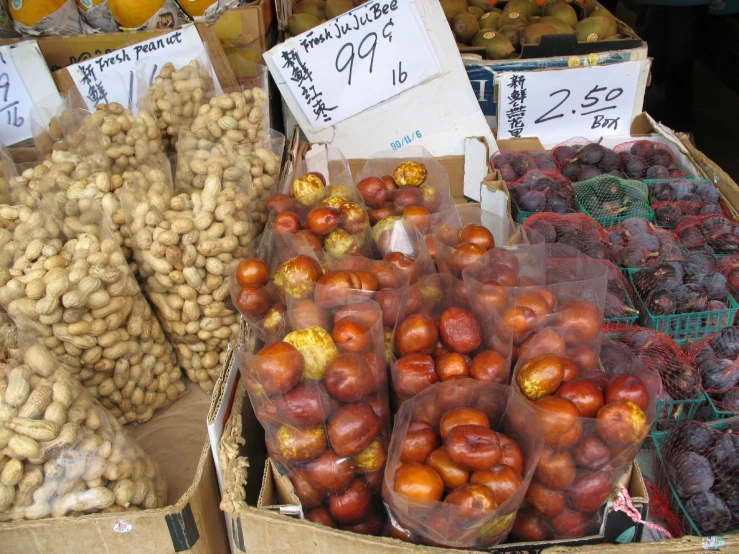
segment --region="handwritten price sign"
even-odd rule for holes
[[[332,126],[421,83],[439,74],[441,67],[413,0],[376,0],[362,5],[301,35],[292,38],[269,51],[265,58],[276,81],[286,83],[315,132]]]
[[[634,61],[603,66],[576,68],[554,71],[541,71],[501,73],[498,77],[498,138],[537,137],[545,144],[553,144],[577,135],[595,140],[603,136],[628,134],[633,117],[642,110],[644,89],[639,86],[644,67],[648,71],[648,62]]]

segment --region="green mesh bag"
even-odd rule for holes
[[[573,183],[576,194],[576,202],[580,211],[589,215],[604,227],[609,227],[631,217],[641,217],[653,222],[655,214],[650,206],[647,185],[640,181],[622,179],[609,175],[602,175],[589,180]]]

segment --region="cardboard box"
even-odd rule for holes
[[[212,399],[195,385],[188,384],[188,393],[166,409],[156,414],[150,422],[127,428],[129,432],[158,464],[167,482],[170,505],[159,509],[141,511],[54,518],[0,524],[0,551],[4,554],[48,554],[52,553],[163,554],[186,552],[197,554],[220,554],[228,551],[228,544],[223,518],[218,510],[219,500],[217,480],[209,443],[203,423]]]
[[[280,553],[313,551],[351,553],[371,552],[380,554],[425,553],[439,552],[434,548],[419,546],[388,538],[363,536],[331,529],[302,520],[302,510],[286,477],[280,475],[267,459],[264,435],[253,411],[235,362],[223,373],[221,378],[235,383],[230,412],[218,449],[228,461],[225,469],[222,507],[228,523],[232,553],[261,552]],[[577,547],[573,551],[592,552],[590,545],[608,542],[640,540],[643,525],[634,523],[626,514],[614,511],[608,506],[600,534],[571,540],[547,541],[539,543],[511,543],[492,547],[487,551],[502,554],[538,554],[550,548],[560,546]],[[647,517],[649,497],[639,468],[635,461],[630,471],[625,474],[625,483],[634,506],[642,519]],[[255,349],[258,343],[254,337],[248,337],[243,344],[246,349]]]
[[[212,26],[224,49],[233,48],[258,51],[261,61],[261,54],[270,48],[276,37],[277,25],[271,0],[257,0],[236,8],[226,10]]]

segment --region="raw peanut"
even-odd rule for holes
[[[52,390],[51,386],[45,385],[40,385],[33,390],[26,401],[21,407],[18,412],[18,417],[27,418],[37,418],[42,415],[51,403],[52,397]]]
[[[22,405],[27,399],[30,393],[29,373],[27,369],[21,365],[12,369],[8,376],[8,383],[4,398],[5,403],[16,408]]]
[[[49,441],[55,439],[59,433],[59,426],[55,423],[44,420],[39,420],[27,418],[16,417],[5,423],[5,425],[16,433],[22,435],[29,437],[37,441]]]
[[[24,471],[23,468],[23,462],[16,459],[10,459],[0,473],[0,483],[9,487],[13,487],[19,484],[23,476]]]
[[[16,459],[22,460],[28,458],[37,458],[39,454],[39,443],[32,438],[27,436],[16,435],[9,440],[8,445],[5,450],[6,455]]]

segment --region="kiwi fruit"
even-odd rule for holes
[[[456,15],[466,12],[469,6],[466,0],[440,0],[441,6],[448,21],[451,22]]]
[[[609,22],[607,18],[603,17],[594,17],[592,16],[579,21],[575,29],[577,34],[577,40],[581,42],[591,42],[603,40],[606,38],[609,26]]]
[[[326,0],[326,19],[332,19],[341,15],[349,11],[355,7],[352,0]]]
[[[521,31],[520,39],[522,45],[533,44],[538,44],[542,36],[560,34],[554,26],[543,23],[535,23],[528,26]]]
[[[480,26],[476,18],[468,13],[464,12],[455,16],[452,21],[452,29],[457,41],[466,44],[470,43],[480,30]]]
[[[573,28],[576,26],[578,21],[577,14],[573,8],[568,3],[559,3],[555,5],[546,13],[544,15],[556,18],[560,20],[564,23]]]
[[[534,16],[539,14],[539,9],[536,3],[532,0],[509,0],[504,9],[504,13],[508,13],[517,12],[525,16],[527,20]]]
[[[539,18],[538,23],[550,25],[556,29],[559,34],[574,34],[574,29],[562,21],[562,20],[552,16],[546,16]]]
[[[501,14],[496,12],[491,11],[485,14],[479,18],[478,22],[481,29],[485,29],[498,30],[498,24]]]
[[[302,1],[294,5],[293,14],[310,14],[320,20],[326,20],[326,0],[302,0]]]
[[[510,25],[506,25],[498,28],[498,33],[506,36],[516,51],[520,49],[520,40],[521,28],[516,26]]]
[[[482,9],[475,6],[470,6],[467,11],[470,15],[473,15],[478,21],[485,13]]]
[[[494,2],[490,0],[467,0],[469,5],[470,6],[477,7],[481,9],[485,12],[489,11],[493,8]]]
[[[609,20],[609,27],[608,31],[607,38],[615,37],[618,36],[618,31],[617,26],[616,19],[611,12],[604,8],[595,7],[597,8],[589,15],[592,17],[603,17]]]
[[[511,25],[519,28],[523,28],[527,26],[529,22],[527,17],[522,14],[518,12],[504,12],[500,17],[498,21],[498,28],[501,28],[505,26]]]
[[[305,32],[321,24],[321,21],[313,15],[306,13],[292,14],[288,20],[288,30],[292,36],[296,36]]]
[[[496,60],[505,59],[516,50],[509,40],[504,34],[488,30],[480,30],[472,40],[472,46],[485,48],[487,59]]]

